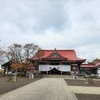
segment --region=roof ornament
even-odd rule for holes
[[[56,47],[54,50],[56,51]]]

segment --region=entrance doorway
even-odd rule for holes
[[[55,68],[54,68],[48,72],[51,74],[61,74],[61,71],[60,71]]]

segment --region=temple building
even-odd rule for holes
[[[97,62],[92,64],[81,64],[80,67],[81,74],[93,75],[98,76],[100,77],[100,61]]]
[[[55,49],[53,50],[39,50],[36,54],[34,58],[33,57],[32,61],[35,65],[38,64],[37,66],[37,70],[41,73],[54,74],[70,74],[71,72],[71,71],[75,70],[79,71],[77,72],[80,73],[80,65],[84,62],[85,62],[86,59],[78,58],[75,51],[73,50],[59,50]]]

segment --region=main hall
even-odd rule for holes
[[[33,63],[38,63],[38,64],[37,68],[40,73],[53,74],[69,74],[72,72],[70,71],[77,70],[79,74],[80,70],[80,65],[85,62],[86,59],[81,58],[77,57],[76,52],[73,50],[59,50],[56,49],[52,50],[38,50],[38,51],[35,56],[32,60]]]

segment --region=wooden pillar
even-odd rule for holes
[[[78,72],[78,74],[81,74],[80,65],[82,64],[78,63],[80,64],[77,64]]]

